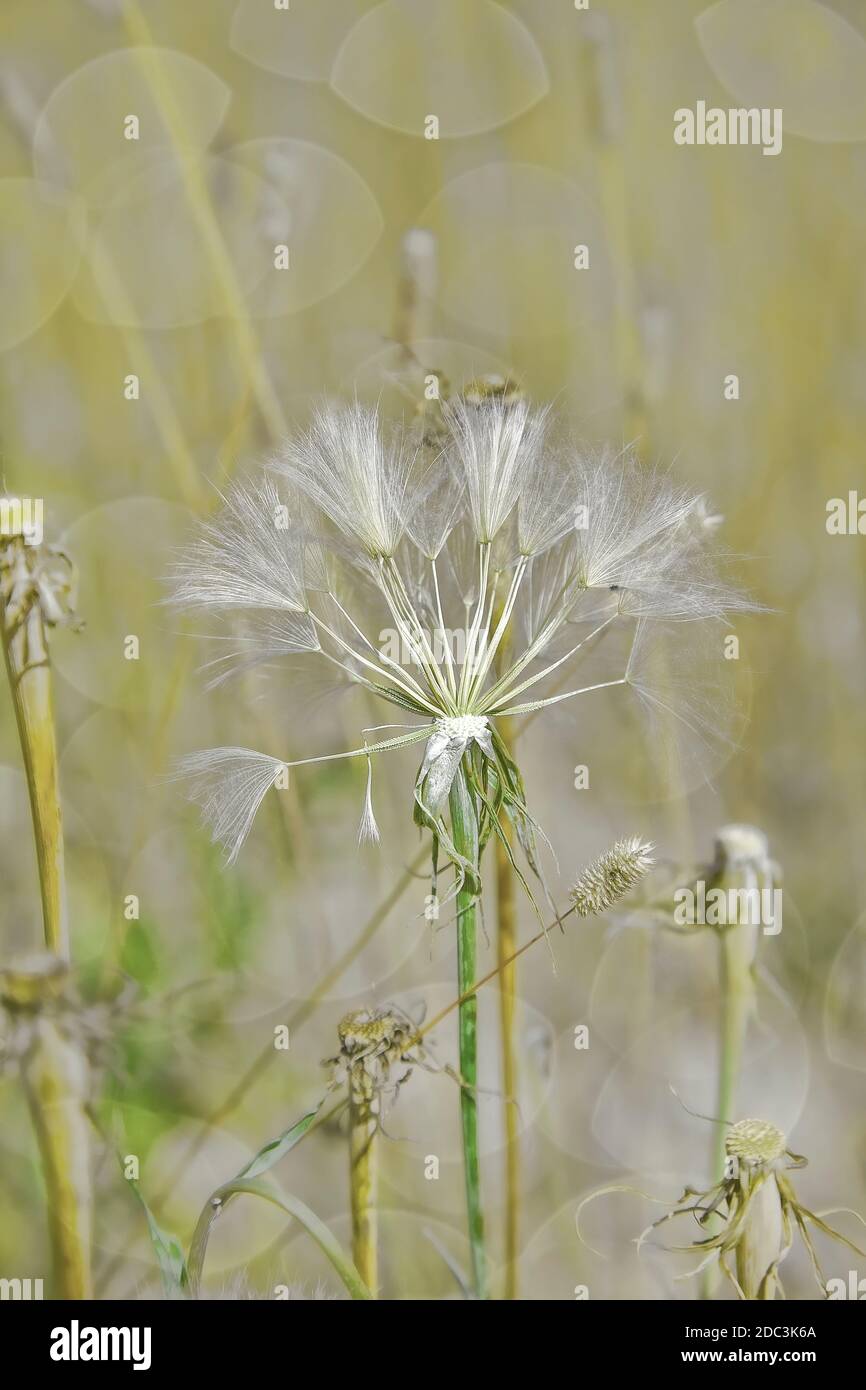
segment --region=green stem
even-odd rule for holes
[[[713,1178],[717,1183],[725,1176],[725,1153],[726,1125],[736,1120],[737,1091],[744,1043],[749,1018],[754,1002],[754,986],[750,965],[751,943],[743,939],[751,932],[750,926],[729,926],[719,933],[720,1032],[716,1116],[720,1122],[716,1128],[714,1149]]]
[[[719,1050],[715,1117],[718,1122],[714,1127],[712,1167],[713,1183],[720,1183],[726,1174],[726,1152],[725,1143],[729,1124],[736,1120],[737,1097],[744,1042],[754,996],[751,971],[743,953],[744,938],[752,929],[747,926],[728,926],[718,932],[719,966]],[[716,1289],[719,1271],[714,1264],[704,1271],[701,1294],[704,1299],[713,1298]]]
[[[520,1158],[519,1113],[515,1098],[517,1089],[517,1063],[515,1043],[515,1012],[516,966],[514,961],[517,918],[515,895],[515,878],[506,847],[497,836],[496,845],[497,906],[497,958],[501,974],[500,999],[501,1050],[503,1075],[505,1134],[505,1273],[504,1296],[505,1300],[515,1300],[518,1296],[519,1203],[520,1197]],[[501,820],[502,832],[510,842],[514,839],[510,823],[504,813]]]
[[[749,1022],[756,1009],[754,964],[759,939],[757,922],[743,921],[718,928],[719,964],[719,1055],[715,1115],[716,1121],[712,1158],[713,1182],[720,1183],[726,1175],[725,1142],[729,1124],[737,1119],[739,1081]],[[768,857],[766,837],[754,827],[733,825],[721,828],[716,841],[716,872],[712,886],[725,892],[756,889],[772,883],[772,872]],[[711,1266],[704,1273],[702,1292],[704,1298],[712,1297],[718,1272]]]
[[[481,1203],[477,1105],[477,997],[473,994],[462,999],[458,1009],[459,1065],[461,1080],[461,1118],[469,1237],[474,1287],[478,1298],[487,1298],[483,1211]],[[478,830],[477,811],[461,766],[454,780],[450,796],[453,847],[475,868],[478,863]],[[476,962],[476,895],[468,885],[458,893],[457,904],[458,990],[463,997],[475,982]]]

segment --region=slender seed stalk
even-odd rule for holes
[[[520,1191],[519,1113],[516,1102],[517,1090],[517,1064],[514,1033],[516,986],[516,965],[511,958],[516,950],[517,914],[515,877],[509,853],[514,844],[513,828],[505,810],[500,813],[500,825],[506,844],[497,835],[495,843],[497,893],[497,961],[500,967],[500,1035],[505,1135],[504,1168],[505,1202],[504,1253],[505,1262],[504,1299],[511,1302],[518,1298],[518,1270]],[[508,751],[513,750],[516,733],[513,719],[507,715],[498,721],[499,735]],[[498,672],[508,661],[511,647],[510,632],[505,630],[498,656]]]
[[[77,1043],[63,1035],[56,1023],[49,1017],[40,1017],[35,1025],[32,1043],[22,1063],[22,1076],[32,1119],[39,1146],[48,1201],[48,1219],[52,1246],[56,1297],[66,1300],[86,1300],[92,1298],[90,1255],[93,1214],[89,1123],[85,1109],[88,1099],[87,1064]]]
[[[65,961],[69,959],[69,942],[57,750],[53,711],[51,674],[44,620],[39,602],[33,602],[17,622],[4,613],[3,638],[5,662],[20,740],[30,802],[39,877],[45,944],[48,950]]]
[[[630,183],[623,154],[623,130],[627,125],[615,28],[608,13],[597,13],[588,29],[588,71],[583,72],[585,91],[589,94],[588,115],[593,138],[604,223],[611,247],[615,278],[613,327],[614,345],[624,396],[624,415],[625,437],[642,442],[641,452],[647,452],[648,406],[640,329],[640,309],[629,196]]]
[[[717,1087],[715,1117],[719,1122],[714,1128],[712,1167],[713,1182],[722,1182],[726,1172],[726,1127],[737,1118],[739,1080],[747,1030],[756,1007],[755,979],[753,970],[759,931],[757,923],[742,922],[721,928],[718,933],[719,967],[719,1039]],[[748,826],[727,826],[720,831],[717,841],[717,872],[713,885],[726,891],[756,888],[767,872],[767,843],[761,832]],[[703,1291],[705,1298],[711,1296],[716,1280],[716,1271],[710,1267],[705,1274]]]
[[[426,1021],[406,1043],[407,1047],[416,1046],[447,1017],[484,986],[500,976],[504,967],[510,965],[542,940],[547,940],[551,931],[576,913],[582,918],[602,915],[631,890],[652,867],[652,845],[641,842],[637,836],[616,843],[604,854],[584,869],[571,889],[571,905],[558,913],[557,917],[514,951],[511,955],[469,986],[455,999]]]
[[[55,1298],[78,1300],[92,1297],[90,1266],[93,1207],[90,1159],[89,1064],[79,1040],[64,1026],[57,1004],[69,978],[66,964],[53,954],[45,953],[6,967],[0,976],[0,1007],[24,1040],[20,1050],[20,1075],[39,1148],[47,1200],[47,1217],[53,1257]]]
[[[725,1142],[728,1126],[736,1117],[740,1074],[746,1033],[755,1002],[754,983],[751,968],[753,949],[750,943],[754,929],[745,924],[723,928],[718,937],[719,965],[719,1037],[717,1086],[715,1116],[719,1122],[714,1128],[712,1170],[713,1183],[720,1183],[726,1175],[726,1155]],[[719,1270],[710,1265],[704,1273],[702,1291],[703,1298],[712,1298],[718,1282]]]
[[[289,1015],[286,1026],[292,1038],[314,1014],[320,1003],[340,980],[380,929],[420,869],[429,853],[425,846],[414,858],[376,908],[358,935],[310,991],[301,1004]],[[221,1102],[205,1116],[152,1198],[155,1205],[161,1202],[201,1151],[213,1129],[223,1123],[248,1097],[251,1090],[267,1072],[279,1056],[270,1037],[264,1046]],[[108,1286],[126,1251],[125,1247],[100,1273],[97,1295]]]
[[[505,1300],[515,1300],[518,1296],[518,1269],[520,1176],[519,1117],[516,1103],[517,1071],[514,1030],[516,977],[515,953],[517,917],[514,873],[505,845],[496,839],[497,917],[497,959],[501,973],[500,988],[500,1022],[505,1124]],[[509,844],[513,844],[513,830],[507,817],[503,812],[500,824]],[[501,736],[510,744],[510,728],[502,728],[511,722],[503,719],[499,726]]]
[[[487,1298],[487,1288],[483,1210],[481,1201],[477,1106],[477,997],[465,994],[475,982],[476,960],[476,895],[467,885],[459,893],[457,899],[458,990],[461,1000],[458,1010],[459,1064],[461,1080],[461,1116],[468,1226],[474,1287],[478,1298]],[[478,864],[478,838],[477,815],[462,767],[453,781],[450,796],[453,843],[458,852],[474,866]]]
[[[44,552],[37,546],[31,550],[20,535],[9,540],[3,550],[0,623],[6,668],[20,740],[30,802],[42,908],[44,937],[50,960],[68,966],[69,943],[61,809],[46,614],[55,622],[64,617],[60,586],[54,591],[50,572],[40,570]],[[76,1042],[66,1037],[54,1020],[37,1006],[32,1023],[28,1048],[22,1060],[22,1077],[40,1151],[46,1191],[57,1297],[75,1300],[91,1297],[90,1252],[92,1225],[92,1204],[86,1060]],[[22,988],[40,990],[37,976],[21,971]]]
[[[355,1268],[375,1299],[378,1287],[377,1153],[377,1122],[368,1102],[352,1095],[349,1109],[350,1185],[352,1224],[352,1255]]]
[[[273,437],[278,438],[286,431],[286,420],[280,401],[269,375],[264,356],[260,350],[207,184],[198,161],[188,147],[181,114],[176,105],[169,86],[164,83],[160,65],[160,53],[145,16],[136,0],[127,0],[122,12],[123,21],[137,57],[173,143],[173,148],[181,166],[190,209],[200,235],[203,251],[220,286],[235,334],[239,356],[244,366],[261,415]]]
[[[749,926],[728,927],[719,937],[719,1060],[716,1109],[716,1116],[722,1123],[716,1127],[714,1138],[713,1179],[720,1182],[725,1172],[725,1125],[736,1119],[737,1097],[745,1036],[754,1004],[754,985],[748,948]]]

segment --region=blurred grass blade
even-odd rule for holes
[[[144,1211],[151,1241],[159,1266],[167,1299],[187,1298],[189,1281],[188,1271],[185,1257],[181,1243],[177,1237],[161,1228],[143,1195],[139,1186],[135,1181],[130,1180],[129,1184]]]
[[[323,1222],[302,1202],[290,1194],[284,1195],[257,1180],[258,1176],[270,1169],[299,1143],[312,1127],[324,1102],[324,1096],[318,1106],[275,1139],[266,1144],[239,1173],[210,1196],[199,1218],[190,1249],[188,1265],[188,1285],[193,1297],[198,1296],[210,1232],[214,1222],[226,1205],[234,1196],[242,1194],[257,1196],[269,1201],[298,1221],[317,1243],[332,1264],[353,1299],[369,1300],[373,1296],[351,1261]]]
[[[209,1199],[201,1213],[191,1245],[188,1265],[190,1290],[194,1298],[198,1296],[209,1236],[213,1224],[232,1197],[243,1194],[262,1197],[299,1222],[324,1253],[354,1300],[370,1300],[372,1295],[343,1249],[325,1224],[301,1201],[290,1194],[283,1194],[258,1181],[238,1178],[218,1189]]]
[[[470,1300],[475,1297],[468,1278],[459,1264],[431,1229],[425,1228],[423,1232],[424,1237],[437,1253],[454,1279],[464,1300]]]
[[[262,1147],[251,1161],[236,1176],[233,1182],[252,1180],[270,1169],[292,1149],[306,1134],[312,1125],[321,1108],[321,1101],[316,1108],[306,1114],[290,1128]]]

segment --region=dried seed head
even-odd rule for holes
[[[0,1005],[13,1010],[31,1010],[35,1012],[51,1001],[56,1000],[67,986],[69,978],[69,968],[67,962],[50,952],[41,952],[12,962],[0,971]]]
[[[584,917],[599,915],[607,911],[633,888],[649,871],[654,863],[652,856],[653,845],[635,836],[619,841],[583,870],[570,891],[571,900],[578,915]]]
[[[786,1137],[776,1126],[761,1120],[747,1119],[735,1123],[728,1132],[725,1145],[728,1158],[736,1160],[739,1171],[728,1180],[728,1229],[736,1263],[736,1280],[742,1295],[748,1300],[774,1298],[779,1285],[778,1268],[788,1251],[790,1238],[786,1240],[783,1198],[776,1169],[786,1152]],[[739,1205],[742,1210],[742,1220],[738,1222],[733,1219]]]
[[[767,1122],[754,1119],[747,1119],[735,1123],[731,1128],[726,1138],[725,1147],[727,1155],[736,1159],[741,1163],[753,1166],[770,1164],[781,1158],[786,1150],[787,1143],[785,1135],[775,1126]]]
[[[366,1050],[370,1047],[389,1043],[399,1033],[402,1021],[385,1009],[364,1009],[347,1014],[338,1024],[338,1032],[343,1050],[349,1055]]]
[[[77,571],[70,557],[61,548],[47,543],[30,544],[21,533],[10,535],[3,533],[0,537],[0,602],[7,631],[12,632],[34,611],[38,612],[45,627],[65,625],[77,630],[82,626],[76,615],[77,591]]]
[[[817,1214],[802,1204],[787,1171],[805,1166],[808,1160],[786,1148],[787,1138],[775,1125],[759,1119],[746,1119],[731,1125],[726,1138],[726,1152],[730,1163],[722,1180],[703,1192],[689,1186],[674,1207],[651,1224],[638,1240],[639,1249],[650,1233],[674,1219],[687,1216],[697,1222],[702,1235],[688,1244],[665,1247],[679,1251],[693,1251],[701,1261],[683,1277],[695,1276],[715,1261],[741,1299],[767,1301],[784,1294],[779,1271],[791,1248],[793,1234],[798,1232],[807,1250],[819,1289],[826,1297],[827,1285],[812,1239],[813,1228],[862,1256],[863,1250],[825,1220],[830,1213]],[[709,1213],[716,1213],[717,1228],[707,1234]],[[859,1213],[838,1208],[866,1225]]]
[[[381,1115],[384,1102],[393,1099],[401,1083],[408,1076],[413,1060],[405,1054],[410,1050],[416,1031],[411,1019],[397,1010],[386,1008],[356,1010],[342,1018],[338,1026],[340,1053],[326,1062],[332,1069],[332,1085],[348,1084],[351,1099],[355,1105],[366,1107],[372,1114]],[[402,1063],[409,1067],[400,1077],[392,1075],[393,1068]]]
[[[111,1048],[118,1018],[130,996],[126,989],[112,999],[106,996],[95,999],[82,994],[66,960],[54,953],[45,951],[15,958],[0,971],[0,1074],[17,1069],[51,1038],[65,1049],[81,1092],[89,1097],[89,1086],[95,1069],[112,1064]]]

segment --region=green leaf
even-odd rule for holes
[[[166,1297],[170,1299],[185,1298],[187,1294],[189,1281],[187,1265],[182,1246],[177,1237],[161,1228],[143,1195],[137,1182],[127,1180],[144,1211],[153,1248],[159,1265]]]
[[[311,1127],[321,1106],[310,1112],[277,1139],[266,1145],[238,1175],[214,1191],[201,1212],[191,1244],[188,1266],[187,1283],[193,1298],[198,1296],[210,1233],[215,1221],[231,1200],[239,1195],[257,1196],[277,1206],[287,1215],[298,1221],[325,1254],[353,1299],[368,1300],[374,1297],[359,1275],[354,1265],[325,1224],[299,1199],[290,1194],[281,1193],[256,1180],[256,1176],[272,1167],[301,1140]]]
[[[233,1182],[245,1181],[255,1178],[271,1169],[278,1162],[304,1137],[318,1114],[323,1101],[316,1108],[306,1114],[296,1123],[280,1135],[263,1146],[249,1163],[234,1177]]]

